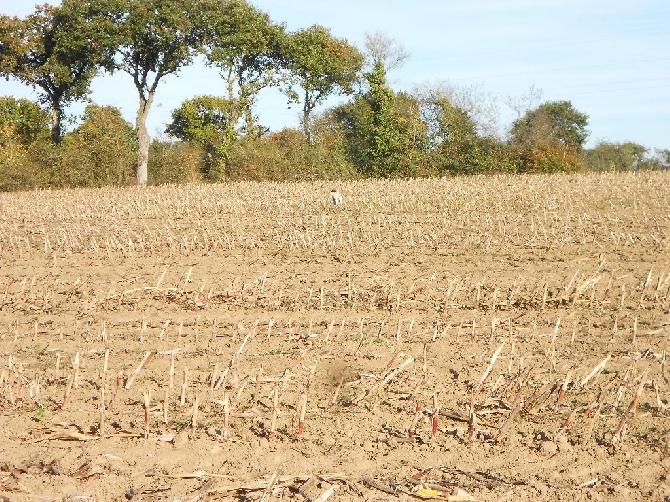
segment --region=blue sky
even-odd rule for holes
[[[522,101],[532,87],[541,92],[533,107],[545,101],[570,100],[575,108],[589,116],[589,147],[601,140],[616,142],[633,141],[651,148],[670,149],[670,3],[666,0],[416,0],[412,3],[398,0],[340,0],[336,2],[297,0],[253,0],[253,4],[292,30],[319,24],[362,48],[366,33],[382,32],[412,54],[406,63],[387,75],[393,88],[410,92],[419,86],[438,87],[446,85],[477,90],[475,94],[497,104],[503,132],[515,116],[507,102]],[[224,95],[223,82],[215,70],[198,65],[183,70],[178,77],[169,77],[159,86],[148,124],[152,136],[160,135],[173,110],[184,100],[203,94]],[[129,76],[122,74],[99,77],[93,83],[92,100],[101,105],[111,104],[121,108],[126,119],[133,123],[138,98]],[[298,125],[299,106],[286,109],[285,98],[272,91],[265,91],[256,109],[262,123],[275,130]],[[34,2],[0,0],[0,12],[22,17],[33,10]],[[0,81],[0,94],[32,98],[36,95],[19,83]],[[70,113],[80,113],[82,108],[72,107]]]

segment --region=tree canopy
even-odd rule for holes
[[[651,151],[639,144],[602,142],[587,150],[589,117],[567,101],[549,101],[533,107],[529,101],[540,102],[536,93],[519,103],[507,103],[518,115],[507,132],[500,124],[497,103],[474,88],[442,84],[401,92],[393,90],[386,73],[404,63],[410,55],[395,40],[381,33],[366,35],[363,50],[331,33],[327,27],[316,25],[291,31],[245,0],[63,0],[59,6],[41,5],[23,19],[0,14],[0,76],[24,83],[38,92],[37,103],[6,98],[0,101],[0,187],[79,186],[102,183],[128,184],[128,156],[135,156],[135,181],[141,185],[163,181],[239,179],[248,175],[254,179],[344,176],[388,177],[503,172],[561,172],[615,169],[635,170],[668,168],[668,150]],[[165,129],[173,138],[151,141],[146,123],[159,86],[169,76],[179,76],[198,57],[221,76],[221,95],[189,98],[172,112],[172,121]],[[133,81],[139,99],[133,131],[117,109],[89,104],[82,121],[71,133],[64,130],[66,107],[89,98],[91,81],[102,71],[127,73]],[[263,90],[272,87],[287,95],[287,106],[301,105],[301,127],[270,134],[255,113]],[[336,106],[317,112],[332,96],[346,96]],[[161,157],[150,167],[149,152]]]
[[[364,75],[370,89],[354,97],[352,101],[336,108],[335,119],[347,139],[349,157],[360,172],[368,176],[379,177],[407,177],[415,174],[417,157],[422,154],[427,137],[425,125],[421,120],[418,101],[402,93],[396,93],[387,85],[385,68],[379,61],[373,69]]]
[[[7,79],[14,78],[37,90],[40,101],[50,107],[52,137],[55,142],[60,142],[62,135],[63,108],[69,104],[85,97],[89,92],[91,82],[101,66],[108,62],[115,48],[113,37],[103,36],[109,33],[114,22],[106,10],[108,3],[104,0],[94,0],[85,2],[78,0],[64,0],[59,8],[47,4],[37,7],[35,11],[24,19],[0,15],[0,75]]]
[[[205,22],[207,29],[204,38],[204,51],[208,64],[217,68],[219,73],[226,83],[227,96],[230,104],[228,121],[230,134],[235,128],[239,119],[244,116],[246,134],[254,134],[253,106],[260,91],[266,87],[278,84],[280,76],[281,47],[284,34],[284,26],[272,22],[269,16],[243,0],[213,0],[206,12]]]
[[[187,3],[175,0],[110,0],[110,7],[115,8],[114,14],[118,21],[116,28],[118,47],[115,59],[108,69],[112,71],[119,70],[129,73],[138,92],[139,104],[136,116],[136,129],[138,137],[137,180],[138,184],[143,185],[147,183],[148,176],[147,172],[150,138],[146,125],[146,121],[160,81],[168,75],[175,75],[185,66],[191,63],[194,56],[201,46],[203,34],[202,20],[206,9],[210,4],[207,0],[194,0]]]
[[[221,178],[220,166],[226,163],[232,140],[230,133],[232,127],[230,123],[231,117],[231,108],[235,105],[225,98],[213,96],[201,96],[185,101],[180,107],[172,112],[172,121],[166,128],[165,132],[183,141],[191,141],[200,144],[204,149],[206,156],[203,169],[206,179],[217,180]]]
[[[310,117],[315,108],[329,96],[352,93],[363,65],[363,56],[358,49],[350,44],[344,39],[334,37],[327,28],[316,25],[309,28],[292,33],[286,40],[283,52],[290,75],[290,82],[286,90],[289,101],[297,103],[301,101],[300,94],[295,87],[302,89],[302,101],[303,105],[302,124],[305,135],[310,139]]]
[[[0,123],[4,126],[12,129],[12,135],[23,144],[27,145],[45,136],[49,129],[49,115],[35,103],[26,99],[17,99],[10,97],[0,97]]]
[[[645,161],[645,155],[648,149],[641,145],[632,142],[614,143],[601,141],[595,147],[586,152],[586,162],[590,170],[599,171],[633,171],[638,169],[644,165]]]
[[[522,117],[513,123],[511,133],[512,142],[528,147],[542,145],[563,146],[577,150],[581,150],[589,135],[588,127],[588,116],[575,109],[570,101],[554,101],[545,103],[534,109],[529,111]]]

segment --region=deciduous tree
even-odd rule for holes
[[[11,131],[11,135],[13,140],[22,144],[27,145],[48,135],[49,131],[49,115],[37,104],[26,99],[16,99],[12,97],[0,97],[0,123],[7,128],[6,131]]]
[[[569,172],[577,170],[581,167],[583,146],[590,132],[586,129],[588,123],[588,116],[575,109],[569,101],[557,101],[543,103],[537,108],[529,111],[513,123],[511,131],[511,145],[517,150],[520,161],[519,172]]]
[[[120,19],[118,26],[120,41],[116,60],[111,69],[124,71],[131,76],[138,93],[139,104],[136,116],[136,129],[138,137],[137,183],[144,186],[147,182],[147,172],[150,138],[146,125],[147,119],[159,84],[164,77],[178,74],[183,67],[190,64],[196,52],[200,49],[206,27],[203,23],[209,2],[202,0],[183,2],[176,0],[114,0],[110,4],[116,7],[115,15]]]
[[[589,132],[586,128],[588,124],[588,116],[575,109],[570,101],[556,101],[544,103],[535,109],[529,111],[523,116],[515,121],[512,126],[511,135],[512,142],[528,147],[543,145],[564,146],[577,151],[581,150],[588,137]]]
[[[220,179],[222,175],[219,168],[226,163],[232,140],[229,133],[231,129],[230,125],[231,109],[234,106],[228,99],[214,96],[201,96],[184,101],[180,107],[172,112],[172,122],[167,126],[166,133],[184,141],[193,141],[203,146],[205,153],[204,174],[206,178],[215,181]]]
[[[85,98],[90,89],[90,83],[101,65],[108,61],[115,48],[114,36],[109,36],[114,20],[107,10],[105,0],[64,0],[58,8],[47,4],[36,7],[36,11],[23,19],[2,15],[0,19],[0,77],[16,79],[37,90],[40,102],[49,106],[51,117],[51,135],[55,143],[61,140],[63,131],[62,124],[64,108],[71,103]]]
[[[34,171],[30,164],[32,144],[44,139],[44,143],[49,143],[49,114],[43,110],[34,102],[24,99],[17,99],[10,97],[0,97],[0,191],[27,188],[33,185],[34,179]]]
[[[478,142],[475,123],[464,110],[454,105],[444,97],[433,102],[431,107],[434,121],[431,128],[431,138],[433,159],[438,161],[438,174],[442,174],[446,171],[455,174],[461,174],[472,173],[480,167],[476,165],[476,153]]]
[[[633,171],[643,166],[645,161],[645,155],[648,150],[642,145],[632,142],[615,143],[603,141],[585,152],[586,167],[590,170],[597,171]]]
[[[256,132],[255,121],[252,110],[258,95],[263,88],[278,84],[280,51],[284,34],[284,26],[273,23],[268,15],[243,0],[212,0],[205,19],[207,30],[204,50],[208,63],[217,68],[221,77],[225,80],[229,102],[228,133],[231,138],[240,118],[244,117],[246,134],[252,135]]]
[[[136,155],[137,137],[131,124],[124,120],[119,109],[115,107],[90,104],[86,107],[81,124],[65,136],[62,145],[63,162],[60,183],[69,186],[94,186],[127,185],[133,183],[134,173],[131,162]]]
[[[350,94],[354,92],[354,85],[359,79],[363,64],[363,56],[357,48],[348,43],[346,39],[334,37],[327,28],[316,25],[290,34],[283,49],[291,82],[285,90],[290,102],[303,103],[302,116],[302,126],[306,137],[310,140],[310,117],[315,108],[329,97],[335,95]]]
[[[340,125],[347,143],[348,158],[363,175],[376,177],[397,177],[414,175],[426,145],[426,134],[425,123],[421,120],[419,104],[413,97],[402,93],[396,94],[387,84],[383,63],[377,63],[372,71],[364,74],[369,86],[368,91],[356,97],[350,102],[335,109],[335,119]]]

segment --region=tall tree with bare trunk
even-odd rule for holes
[[[238,121],[244,117],[243,128],[247,135],[255,135],[259,130],[253,115],[253,107],[260,91],[278,83],[281,40],[284,36],[284,25],[273,23],[268,14],[259,10],[245,0],[211,0],[214,2],[207,10],[208,15],[205,22],[208,27],[204,50],[208,64],[216,68],[225,82],[229,105],[228,125],[226,132],[229,141],[235,139]]]
[[[302,92],[302,124],[305,135],[311,142],[310,125],[310,117],[315,108],[329,97],[335,95],[352,94],[356,83],[360,80],[363,63],[363,56],[358,49],[345,39],[334,37],[327,28],[315,25],[292,33],[286,38],[283,51],[289,75],[288,79],[289,83],[285,90],[290,102],[300,103]]]
[[[150,137],[147,129],[146,122],[159,84],[164,77],[178,74],[183,67],[191,63],[194,56],[200,48],[204,29],[202,22],[204,10],[210,3],[205,0],[194,0],[187,2],[176,0],[117,0],[114,4],[118,10],[120,42],[116,60],[112,69],[126,72],[131,76],[138,93],[139,102],[136,117],[136,131],[138,136],[137,183],[143,185],[147,184]]]

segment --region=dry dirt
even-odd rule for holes
[[[350,501],[363,500],[667,500],[670,495],[670,370],[667,366],[670,315],[670,173],[471,178],[400,182],[352,182],[339,185],[346,204],[339,209],[329,204],[330,185],[320,183],[220,185],[0,194],[0,500],[180,500]]]

